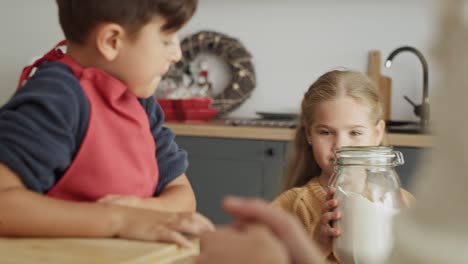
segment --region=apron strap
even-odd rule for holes
[[[65,45],[66,45],[66,40],[62,40],[51,50],[42,57],[33,62],[32,64],[23,68],[17,87],[17,90],[21,88],[25,83],[34,73],[35,68],[41,63],[45,61],[54,61],[62,59],[64,55],[63,51],[58,48]]]

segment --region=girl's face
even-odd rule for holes
[[[324,101],[318,104],[315,110],[313,122],[306,132],[308,141],[312,148],[315,159],[322,172],[322,176],[329,178],[333,171],[333,165],[336,150],[343,146],[376,146],[380,144],[383,138],[385,123],[381,119],[376,125],[370,118],[370,110],[368,106],[348,96],[344,96],[328,101]]]

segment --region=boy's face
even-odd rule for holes
[[[365,104],[357,102],[353,97],[345,96],[333,100],[320,102],[316,108],[314,115],[314,121],[307,134],[308,140],[312,147],[315,160],[322,170],[322,176],[329,177],[333,171],[333,164],[335,157],[335,151],[344,146],[378,146],[382,140],[385,126],[383,120],[376,125],[370,120],[370,109]]]
[[[122,48],[120,49],[118,57],[115,62],[116,72],[115,70],[114,75],[128,86],[129,90],[138,97],[142,98],[146,98],[154,94],[154,92],[160,81],[162,76],[167,72],[170,66],[180,60],[181,54],[179,40],[176,32],[172,33],[162,32],[161,29],[165,21],[162,19],[154,19],[149,23],[142,27],[134,40],[127,36],[123,39]]]

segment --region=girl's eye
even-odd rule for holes
[[[322,130],[318,132],[320,133],[318,134],[323,135],[331,135],[331,132],[326,130]]]
[[[358,136],[362,135],[362,132],[358,131],[351,131],[351,135],[354,136]]]

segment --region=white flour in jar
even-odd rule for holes
[[[340,206],[337,210],[342,211],[342,216],[341,220],[335,222],[334,226],[341,230],[341,235],[333,240],[333,252],[340,262],[344,264],[373,264],[382,263],[388,256],[393,245],[392,224],[393,217],[399,211],[393,208],[390,208],[381,203],[374,203],[357,193],[343,191],[340,187],[338,189],[335,197],[341,200]]]

